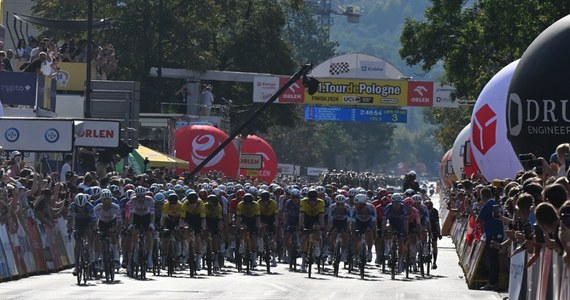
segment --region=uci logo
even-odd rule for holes
[[[523,113],[522,102],[518,94],[512,92],[509,96],[507,108],[508,131],[511,136],[517,136],[521,133],[523,120]]]

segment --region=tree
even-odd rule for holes
[[[536,36],[555,21],[566,15],[570,8],[570,2],[553,0],[503,1],[482,0],[478,1],[452,0],[432,0],[432,5],[425,12],[425,20],[421,21],[409,18],[405,22],[401,40],[400,54],[409,66],[419,64],[425,72],[429,71],[440,61],[444,61],[445,79],[457,88],[456,99],[477,99],[478,94],[495,73],[511,62],[521,57],[526,48]],[[435,109],[428,111],[426,116],[428,120],[441,125],[440,130],[436,132],[436,138],[444,149],[448,149],[458,133],[469,121],[471,112],[469,108],[462,108],[453,112],[443,109]]]

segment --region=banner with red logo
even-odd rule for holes
[[[75,146],[84,146],[101,148],[108,147],[115,148],[113,147],[118,147],[120,136],[120,123],[117,121],[100,121],[82,120],[80,121],[74,121],[75,127],[74,126]]]
[[[434,83],[425,81],[408,81],[408,99],[407,106],[416,106],[429,107],[433,106],[433,102],[434,88],[433,90]]]
[[[262,156],[262,168],[255,173],[250,172],[246,169],[240,169],[240,175],[249,176],[256,178],[267,183],[271,183],[277,174],[277,157],[272,147],[264,140],[257,136],[253,135],[250,135],[241,141],[241,154],[257,154]]]
[[[194,125],[182,127],[176,130],[176,157],[186,160],[190,163],[189,170],[193,170],[198,165],[206,158],[220,145],[228,138],[227,134],[215,127],[204,125]],[[206,173],[214,170],[222,172],[224,176],[235,178],[237,177],[239,162],[239,157],[237,149],[234,143],[230,143],[201,169],[199,173]]]

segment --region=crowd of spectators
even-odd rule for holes
[[[332,182],[342,185],[363,187],[361,188],[373,190],[380,186],[385,187],[389,186],[394,187],[402,187],[402,177],[400,176],[391,175],[369,172],[344,171],[344,170],[336,171],[338,170],[334,170],[325,174],[322,183],[324,185],[334,183]]]
[[[489,182],[484,179],[456,181],[448,192],[446,200],[449,209],[456,211],[458,217],[471,217],[477,221],[472,232],[485,237],[486,266],[489,281],[482,289],[498,289],[500,273],[500,260],[508,261],[509,257],[522,251],[529,252],[527,266],[532,266],[539,258],[546,247],[562,257],[565,265],[570,263],[570,202],[568,197],[570,193],[570,175],[566,158],[570,152],[570,145],[566,143],[558,146],[555,153],[548,160],[531,155],[525,155],[525,159],[521,162],[525,169],[520,171],[511,178],[493,180]]]
[[[87,62],[87,40],[81,40],[76,41],[74,38],[66,38],[62,41],[58,41],[47,38],[38,39],[31,37],[27,43],[25,39],[19,39],[16,49],[4,49],[4,42],[0,40],[0,71],[11,71],[34,72],[39,75],[54,76],[58,74],[61,62],[70,62],[83,63]],[[115,56],[115,52],[112,45],[97,45],[94,41],[93,46],[93,79],[106,80],[108,75],[116,71],[118,62]]]

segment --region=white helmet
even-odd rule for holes
[[[345,203],[346,201],[346,197],[344,195],[340,194],[335,197],[335,202],[340,203]]]
[[[301,195],[301,193],[299,189],[292,189],[291,192],[291,196],[293,196],[300,197]]]
[[[317,193],[322,194],[326,193],[326,191],[325,187],[321,186],[317,186],[316,189]]]
[[[349,196],[351,197],[355,197],[358,193],[358,190],[355,188],[350,188],[348,192],[349,192]]]
[[[220,196],[222,194],[222,190],[221,189],[217,187],[218,188],[214,188],[213,191],[213,192],[216,196]]]
[[[111,190],[107,189],[102,189],[104,190],[101,190],[100,194],[100,198],[103,199],[111,199],[113,198]]]
[[[82,207],[86,205],[88,201],[88,196],[82,193],[78,193],[75,197],[74,201],[77,206]]]
[[[367,199],[368,200],[366,195],[362,194],[357,194],[354,199],[355,199],[355,202],[359,204],[363,204],[367,203]]]

